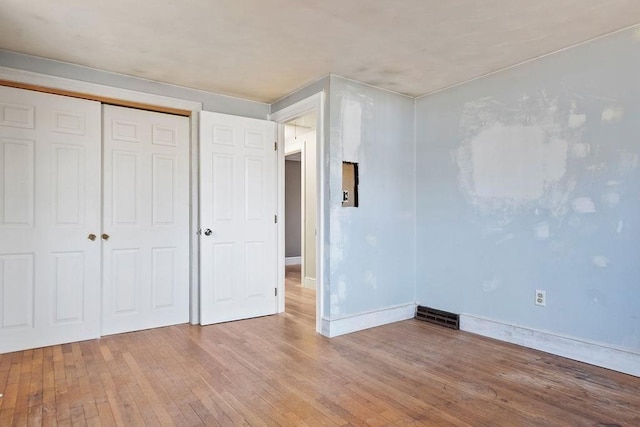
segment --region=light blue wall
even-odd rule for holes
[[[269,112],[269,105],[237,98],[162,83],[104,71],[76,65],[8,51],[0,49],[0,66],[12,68],[98,84],[163,96],[172,97],[202,103],[204,110],[222,113],[262,119],[266,119]]]
[[[640,39],[636,30],[629,30],[445,91],[419,99],[416,106],[417,216],[417,303],[460,313],[465,313],[637,350],[640,346]],[[547,290],[547,306],[543,308],[534,305],[534,289]]]
[[[327,174],[329,181],[329,225],[325,243],[328,256],[328,297],[325,304],[325,315],[331,319],[414,302],[415,271],[414,266],[414,221],[415,217],[414,192],[414,99],[375,88],[332,75],[329,98],[329,132],[326,150]],[[359,208],[342,208],[342,161],[359,163]]]

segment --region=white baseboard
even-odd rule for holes
[[[592,342],[533,329],[466,314],[460,314],[460,329],[465,331],[530,348],[624,373],[640,377],[640,352],[600,343]]]
[[[301,264],[301,256],[296,256],[298,257],[286,257],[285,260],[285,265],[297,265]]]
[[[303,281],[303,286],[306,288],[316,290],[316,279],[314,278],[309,277],[305,277]]]
[[[370,328],[413,318],[415,317],[415,312],[416,304],[412,303],[368,312],[329,320],[322,318],[322,334],[331,338],[342,335]]]

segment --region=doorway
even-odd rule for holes
[[[292,154],[298,151],[302,154],[302,143],[295,147],[297,132],[294,126],[294,139],[289,138],[289,147],[285,135],[286,125],[304,116],[315,113],[315,146],[313,150],[315,154],[314,168],[316,201],[314,210],[315,214],[314,252],[315,266],[315,290],[309,290],[314,293],[315,305],[315,311],[314,315],[316,332],[323,334],[323,323],[325,300],[323,279],[324,275],[324,241],[325,219],[321,213],[325,211],[325,197],[324,172],[323,168],[318,166],[324,163],[324,92],[320,92],[284,108],[270,115],[270,119],[278,123],[278,145],[286,147],[282,150],[278,150],[279,156],[280,183],[279,187],[280,213],[285,214],[284,200],[285,164],[285,155],[288,151]],[[278,312],[285,312],[285,268],[281,268],[278,283],[281,291],[278,296]],[[285,234],[284,227],[281,227],[279,237],[280,244],[278,250],[281,258],[279,264],[284,267],[285,255]],[[302,243],[301,246],[301,265],[304,258],[309,259],[309,253],[302,254]],[[297,287],[302,290],[308,290],[301,285]],[[290,146],[293,141],[294,147]]]
[[[285,146],[285,264],[296,264],[296,260],[300,259],[301,285],[306,288],[316,290],[316,249],[317,223],[316,219],[317,201],[316,168],[316,123],[317,119],[315,111],[293,119],[284,124]]]
[[[314,292],[315,308],[315,331],[324,335],[323,324],[325,300],[323,279],[324,275],[324,241],[325,219],[323,214],[325,205],[324,169],[318,166],[324,163],[324,92],[319,92],[271,114],[269,118],[278,124],[278,145],[285,147],[279,153],[280,186],[279,193],[279,212],[285,216],[285,155],[301,152],[301,175],[306,176],[311,171],[315,180],[314,188],[315,194],[315,204],[312,210],[315,214],[315,223],[312,250],[314,262],[314,282],[307,281],[308,284],[314,283],[315,289],[311,290],[299,285],[298,289]],[[285,229],[281,226],[279,234],[281,241],[279,248],[279,262],[281,266],[278,283],[281,291],[278,296],[278,312],[285,312],[285,245]],[[304,125],[315,130],[315,143],[313,149],[308,149],[304,151],[295,126],[287,131],[287,126],[297,122],[300,126]],[[310,272],[308,262],[304,264],[305,259],[310,260],[310,252],[304,250],[306,243],[301,243],[301,262],[300,267],[306,267],[303,274],[309,277]],[[303,156],[311,153],[315,155],[312,163],[306,162]],[[312,166],[313,170],[303,169],[304,166]],[[306,212],[300,215],[306,219]],[[289,137],[293,129],[293,138]],[[305,282],[302,276],[301,283]],[[308,116],[302,121],[303,116]]]

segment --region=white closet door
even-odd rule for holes
[[[104,153],[103,255],[103,315],[102,334],[105,335],[189,322],[189,118],[114,106],[103,106]]]
[[[96,102],[5,87],[0,87],[0,353],[99,337],[100,241],[87,238],[92,234],[98,235],[100,224],[100,104]]]
[[[200,214],[201,234],[200,238],[201,324],[208,324],[266,315],[275,313],[277,306],[275,291],[277,284],[277,248],[275,216],[276,212],[277,183],[276,178],[275,124],[271,122],[206,112],[201,112],[200,117]]]

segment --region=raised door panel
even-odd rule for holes
[[[1,325],[2,329],[33,328],[34,300],[35,285],[34,280],[34,254],[13,254],[7,253],[0,255],[0,285],[2,300],[2,304]]]
[[[84,162],[85,156],[85,147],[55,145],[53,148],[53,172],[54,180],[52,181],[53,189],[53,216],[55,225],[79,225],[83,223],[85,191],[84,181],[85,169]]]
[[[177,267],[176,263],[177,261],[176,251],[179,249],[175,247],[169,247],[165,248],[152,248],[152,310],[168,309],[176,306],[177,302],[175,298],[174,289],[174,284],[176,279]]]
[[[52,322],[57,324],[75,322],[83,322],[84,318],[85,297],[84,292],[84,276],[85,264],[84,253],[80,252],[64,252],[62,253],[52,253],[54,265],[53,289],[52,312]]]
[[[176,201],[177,167],[177,158],[175,155],[155,154],[152,157],[152,221],[154,226],[170,226],[175,224]]]
[[[55,110],[53,111],[52,130],[55,132],[79,135],[86,135],[86,115],[82,112],[63,111]]]
[[[234,254],[235,250],[235,243],[213,243],[212,258],[206,261],[212,266],[213,274],[213,281],[218,284],[210,294],[213,297],[207,303],[215,304],[230,303],[234,301],[234,291],[237,287],[234,279],[234,272],[236,263]]]
[[[112,201],[111,225],[115,226],[120,225],[135,225],[138,221],[138,196],[140,189],[140,185],[138,177],[139,173],[139,153],[124,151],[112,151],[112,159],[113,159],[110,178]]]
[[[35,129],[35,110],[36,106],[34,104],[38,102],[37,100],[26,100],[27,103],[23,104],[13,104],[4,102],[0,102],[0,126],[5,127],[12,127],[30,129]],[[2,91],[6,93],[8,91],[4,90]],[[10,94],[9,96],[14,96]]]
[[[9,139],[0,139],[0,163],[3,172],[0,176],[0,224],[8,226],[32,226],[34,217],[34,185],[35,179],[34,174],[35,168],[34,141]]]
[[[245,184],[244,199],[244,216],[247,221],[259,221],[265,219],[265,202],[264,198],[266,189],[264,187],[265,184],[266,172],[263,158],[251,157],[246,157],[244,163],[244,171],[245,175],[244,180]],[[268,197],[269,193],[267,190],[266,194]]]
[[[138,300],[137,295],[139,279],[139,249],[117,249],[112,251],[111,255],[111,274],[109,282],[112,284],[111,305],[111,314],[117,316],[134,314],[138,312]]]
[[[234,156],[221,154],[213,154],[212,168],[210,168],[211,176],[211,195],[213,220],[216,224],[219,221],[233,221],[235,202],[234,198],[235,180]]]

